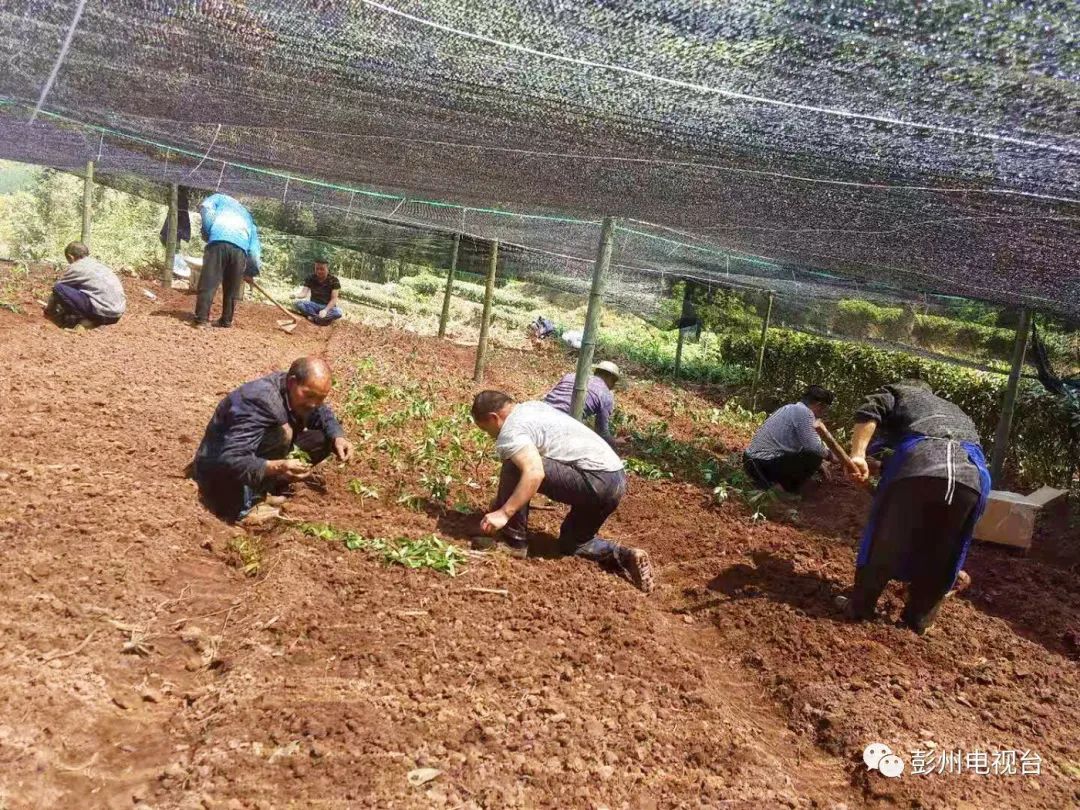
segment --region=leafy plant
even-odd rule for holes
[[[421,511],[425,502],[424,496],[408,493],[407,493],[400,496],[396,502],[414,511]]]
[[[421,485],[425,487],[431,499],[444,504],[449,497],[451,486],[453,482],[452,476],[448,475],[435,475],[423,474],[420,479]]]
[[[298,460],[308,464],[312,463],[311,462],[310,454],[298,446],[293,446],[287,456],[287,458],[291,460]]]
[[[467,561],[467,555],[456,546],[441,539],[433,534],[418,538],[401,537],[393,540],[382,538],[370,538],[349,530],[338,530],[326,524],[312,524],[306,523],[299,526],[304,534],[321,539],[341,542],[350,550],[362,550],[373,554],[389,564],[401,565],[412,569],[427,568],[454,577]]]
[[[628,471],[648,480],[659,480],[673,477],[672,473],[665,471],[656,465],[641,459],[631,457],[624,460],[625,467]]]
[[[227,547],[238,556],[243,572],[249,576],[255,576],[261,568],[263,551],[262,542],[256,537],[245,535],[232,536]]]
[[[349,491],[357,495],[361,498],[361,503],[368,499],[378,499],[381,495],[376,489],[366,486],[358,479],[353,478],[346,484]]]

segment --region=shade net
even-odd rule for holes
[[[793,301],[860,297],[894,303],[935,294],[960,295],[1075,317],[1080,314],[1080,269],[1075,250],[1080,212],[1080,142],[1076,137],[1080,16],[1072,3],[745,2],[740,4],[555,0],[477,4],[461,0],[260,2],[59,2],[7,0],[0,9],[0,156],[77,171],[90,158],[101,178],[156,194],[169,182],[261,201],[259,218],[283,230],[384,253],[401,244],[446,262],[453,233],[465,234],[464,262],[482,262],[482,240],[500,239],[505,270],[583,292],[605,215],[620,220],[608,293],[615,303],[650,315],[674,278],[776,293]]]

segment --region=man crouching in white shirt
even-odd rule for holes
[[[626,475],[621,460],[602,438],[586,426],[542,401],[516,403],[504,392],[486,390],[476,395],[470,412],[477,426],[496,440],[496,448],[503,463],[495,509],[484,516],[480,529],[490,535],[500,534],[515,556],[527,556],[527,521],[530,501],[538,492],[571,508],[560,529],[559,546],[563,553],[583,557],[617,570],[644,592],[652,591],[654,584],[649,557],[645,550],[624,546],[597,537],[597,531],[617,507],[626,492]]]

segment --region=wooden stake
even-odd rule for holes
[[[752,410],[756,410],[758,389],[763,368],[764,358],[766,346],[767,332],[770,325],[772,311],[774,300],[774,293],[770,291],[768,299],[767,311],[762,326],[758,361],[751,393],[751,400]]]
[[[673,379],[678,379],[680,374],[682,356],[685,336],[685,330],[680,326],[679,331],[677,345],[676,349]]]
[[[685,328],[682,322],[682,318],[685,314],[687,310],[687,303],[690,298],[691,283],[684,280],[684,289],[682,310],[680,314],[678,339],[675,358],[674,373],[674,379],[679,379],[685,336]]]
[[[166,237],[166,253],[165,268],[161,282],[167,287],[171,286],[174,265],[177,249],[178,213],[178,184],[172,183],[169,188],[168,215]]]
[[[453,283],[457,266],[460,242],[460,234],[455,234],[453,243],[451,264],[448,272],[438,331],[438,337],[442,338],[445,337],[451,303]]]
[[[1031,325],[1031,311],[1025,307],[1020,310],[1020,319],[1017,327],[1011,366],[1001,413],[998,422],[993,443],[990,470],[994,485],[998,484],[1004,467],[1015,409],[1020,377],[1022,372]]]
[[[579,353],[571,405],[571,415],[578,420],[582,419],[588,380],[591,374],[601,315],[602,305],[603,277],[610,265],[613,249],[615,229],[615,220],[611,217],[605,217],[603,221],[587,310],[581,349]]]
[[[88,159],[84,178],[83,201],[83,215],[81,240],[89,249],[91,234],[92,206],[94,163]]]
[[[492,244],[484,298],[479,340],[476,351],[476,362],[474,372],[474,382],[480,383],[482,381],[487,358],[488,342],[488,333],[490,324],[492,304],[495,285],[498,257],[499,242],[495,240]]]

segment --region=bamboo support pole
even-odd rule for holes
[[[585,326],[577,366],[571,405],[571,416],[580,420],[583,415],[587,385],[592,368],[599,328],[602,305],[603,277],[610,266],[614,243],[615,221],[612,217],[606,217],[603,221],[587,310]]]
[[[489,266],[487,277],[478,345],[476,351],[476,360],[473,380],[478,383],[482,381],[487,358],[488,346],[488,337],[498,260],[499,242],[496,240],[492,242]]]
[[[84,177],[83,198],[83,211],[81,240],[89,249],[91,237],[92,211],[92,201],[94,177],[94,164],[92,160],[88,160]]]
[[[751,402],[752,410],[756,410],[758,390],[762,373],[766,346],[767,332],[770,325],[775,293],[769,292],[767,311],[762,326],[758,359],[756,370],[751,393]]]
[[[1007,453],[1021,374],[1024,363],[1031,324],[1031,310],[1025,307],[1021,309],[1019,323],[1017,327],[1006,391],[993,442],[990,469],[992,481],[996,486],[1000,479]]]
[[[457,267],[460,243],[460,234],[455,234],[453,244],[451,262],[447,277],[438,330],[438,337],[442,338],[445,337],[451,304],[453,283]]]
[[[166,237],[165,269],[162,278],[162,283],[166,286],[171,286],[173,271],[173,267],[177,251],[178,211],[178,186],[174,183],[170,183],[169,190],[168,215]]]

